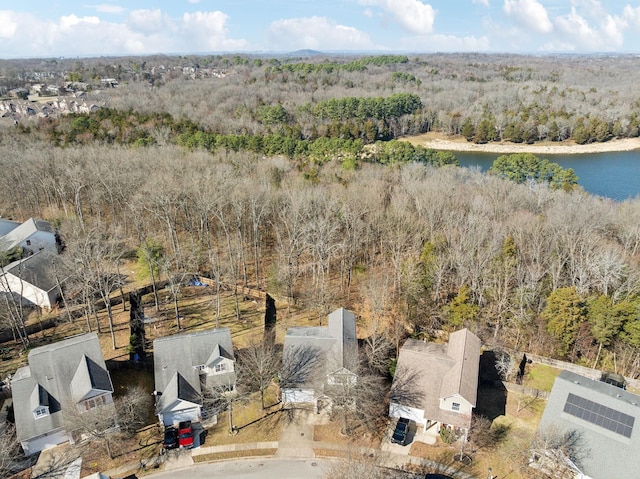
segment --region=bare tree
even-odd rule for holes
[[[233,412],[233,403],[240,398],[239,391],[231,381],[231,376],[228,376],[228,380],[226,383],[212,386],[203,386],[201,394],[201,399],[203,412],[209,417],[213,417],[224,411],[227,411],[228,423],[228,431],[231,435],[235,430]]]
[[[281,366],[281,350],[275,346],[273,342],[269,340],[261,340],[263,341],[251,343],[247,348],[240,350],[238,357],[238,382],[245,388],[251,391],[259,391],[261,399],[262,408],[265,409],[265,399],[264,394],[266,389],[270,386],[280,370]]]
[[[318,348],[309,346],[292,346],[283,350],[283,359],[281,369],[279,375],[279,385],[281,390],[299,388],[307,386],[314,388],[318,388],[325,381],[324,361],[325,357],[325,353]]]
[[[569,479],[575,477],[575,473],[579,470],[582,460],[589,457],[591,453],[583,438],[581,433],[575,430],[563,430],[555,426],[550,426],[538,431],[530,447],[531,457],[529,461],[530,466],[551,478]]]
[[[21,455],[20,447],[17,441],[15,427],[11,424],[7,423],[1,426],[3,430],[0,436],[0,477],[10,477],[16,470],[16,466],[20,463],[19,459]]]
[[[119,431],[116,410],[113,403],[97,407],[86,411],[80,411],[77,406],[72,405],[63,409],[63,414],[66,428],[72,436],[75,442],[87,441],[100,443],[104,446],[110,458],[113,459],[113,455],[112,442],[115,436]]]
[[[117,398],[114,402],[121,432],[133,436],[142,427],[146,425],[149,414],[153,405],[152,396],[140,386],[131,386],[123,396]]]

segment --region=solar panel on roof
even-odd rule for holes
[[[564,412],[621,435],[630,438],[633,428],[635,418],[634,417],[600,404],[570,393],[564,407]]]

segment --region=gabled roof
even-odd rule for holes
[[[176,402],[183,401],[201,405],[202,401],[199,393],[180,373],[176,372],[171,378],[161,395],[158,396],[157,407],[157,412],[161,412],[168,409],[172,409]]]
[[[481,341],[475,335],[466,329],[450,334],[448,344],[431,343],[414,339],[407,339],[401,348],[396,369],[397,378],[415,371],[415,388],[422,392],[421,410],[423,410],[425,419],[436,420],[443,423],[464,427],[469,427],[471,417],[456,412],[440,409],[440,400],[456,396],[464,399],[475,407],[476,403]]]
[[[3,219],[4,218],[0,218],[0,237],[7,235],[10,232],[17,228],[21,223],[15,221]]]
[[[19,278],[23,281],[32,285],[43,291],[48,292],[52,291],[59,286],[56,278],[56,274],[61,282],[63,281],[62,272],[60,269],[58,255],[51,250],[43,249],[31,255],[9,264],[4,269],[4,273],[8,273]],[[14,291],[15,293],[20,294],[20,291]]]
[[[450,334],[447,349],[447,356],[451,358],[455,361],[454,365],[445,375],[442,380],[442,384],[440,390],[440,397],[445,398],[457,395],[462,397],[475,407],[477,398],[477,388],[481,342],[479,338],[465,328]]]
[[[76,403],[107,392],[114,392],[109,373],[98,365],[84,354],[71,381],[70,385],[72,397]]]
[[[343,308],[340,308],[328,315],[328,326],[304,327],[289,327],[284,338],[283,354],[286,355],[290,351],[312,348],[318,351],[324,358],[324,374],[330,374],[343,369],[354,371],[357,364],[357,351],[356,318],[353,313]]]
[[[38,220],[31,218],[29,219],[0,238],[0,249],[7,251],[19,245],[37,232],[40,231],[46,232],[53,235],[56,233],[48,221]]]
[[[72,396],[71,385],[81,363],[90,360],[93,364],[90,368],[93,375],[101,378],[95,382],[109,392],[114,392],[109,378],[107,387],[105,377],[108,378],[108,374],[97,335],[93,332],[68,338],[58,342],[32,349],[28,356],[28,366],[19,369],[12,380],[12,390],[18,440],[23,441],[64,427],[62,408],[77,405]],[[42,401],[46,391],[49,410],[49,415],[36,420],[33,415],[33,401]],[[38,386],[38,399],[34,394]]]
[[[575,431],[580,435],[581,449],[587,453],[578,465],[583,473],[594,479],[600,479],[616,477],[629,477],[630,471],[640,471],[640,409],[640,396],[601,381],[590,379],[568,371],[562,371],[556,379],[538,428],[539,433],[552,429],[563,431]]]
[[[223,357],[229,360],[233,360],[234,356],[230,332],[229,328],[219,328],[205,331],[168,336],[154,340],[154,367],[155,389],[160,392],[163,404],[171,404],[167,401],[177,400],[178,389],[168,390],[171,381],[176,373],[198,393],[202,391],[197,366],[208,366],[218,358]],[[230,381],[235,386],[235,372],[227,374],[215,375],[215,379],[224,380],[227,385]],[[207,378],[207,385],[212,385],[213,378]]]

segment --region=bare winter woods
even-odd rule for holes
[[[453,166],[437,168],[412,163],[394,167],[364,164],[357,170],[343,170],[338,162],[326,163],[312,182],[301,174],[293,161],[238,153],[208,153],[172,147],[129,148],[102,146],[63,149],[13,143],[6,136],[0,148],[0,192],[3,217],[45,217],[58,224],[67,247],[63,256],[74,269],[74,279],[66,288],[82,291],[82,281],[97,264],[115,273],[121,257],[151,243],[163,246],[154,257],[154,266],[162,276],[200,273],[228,284],[245,284],[317,312],[319,318],[338,305],[357,305],[372,333],[384,332],[394,345],[405,335],[429,335],[439,328],[452,329],[466,324],[488,341],[541,353],[577,358],[606,365],[616,357],[618,368],[636,375],[640,340],[638,297],[640,286],[640,201],[618,203],[593,197],[579,191],[566,192],[535,185],[521,185]]]
[[[117,290],[123,258],[141,255],[153,277],[169,278],[169,295],[178,298],[180,279],[200,273],[221,284],[264,289],[280,301],[315,311],[319,319],[339,305],[358,311],[373,349],[380,344],[399,346],[405,336],[431,336],[436,330],[469,327],[487,343],[563,357],[636,376],[640,371],[640,199],[615,202],[574,191],[555,190],[535,183],[522,185],[454,166],[435,167],[409,162],[370,163],[363,157],[346,164],[340,150],[319,161],[304,155],[274,156],[226,147],[177,147],[172,130],[157,122],[144,131],[143,118],[132,124],[114,114],[63,121],[33,118],[14,128],[0,130],[0,216],[17,219],[44,218],[58,227],[67,248],[62,256],[73,273],[65,287],[69,300],[86,304],[87,293],[99,298]],[[299,141],[322,136],[341,139],[350,135],[369,144],[386,130],[389,138],[436,129],[448,134],[463,134],[473,141],[508,139],[515,141],[559,140],[585,133],[580,142],[603,141],[619,136],[638,136],[638,59],[627,57],[538,57],[459,55],[434,56],[341,66],[322,58],[314,62],[232,57],[121,59],[118,68],[102,59],[74,61],[70,68],[82,81],[110,74],[122,83],[112,90],[89,90],[86,97],[106,102],[114,111],[141,114],[170,114],[173,126],[184,117],[202,128],[192,134],[267,135],[278,130]],[[361,98],[388,98],[397,93],[419,96],[421,106],[414,113],[360,120]],[[330,120],[342,103],[329,100],[351,98],[353,118]],[[28,76],[25,68],[5,75],[5,79]],[[114,139],[126,137],[142,140],[134,144]],[[214,68],[220,76],[206,76]]]

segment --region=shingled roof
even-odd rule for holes
[[[229,328],[218,328],[212,330],[168,336],[154,340],[154,366],[155,390],[163,394],[158,398],[157,411],[161,411],[177,401],[182,400],[198,403],[201,390],[199,366],[210,366],[219,358],[234,359],[232,342]],[[235,371],[227,374],[207,375],[206,382],[208,387],[235,385]]]
[[[78,402],[72,389],[76,389],[82,393],[81,399],[92,397],[89,391],[113,392],[113,387],[103,357],[97,335],[93,332],[76,336],[31,350],[28,357],[28,365],[19,369],[12,380],[12,389],[17,435],[19,441],[27,440],[64,427],[62,410],[63,406],[75,406]],[[49,415],[35,420],[33,410],[39,405],[49,407]]]
[[[539,434],[550,430],[577,432],[580,442],[580,447],[585,453],[577,465],[585,475],[595,479],[634,477],[640,469],[640,396],[604,382],[595,380],[567,371],[562,371],[556,378],[538,429]]]
[[[328,326],[292,327],[288,328],[285,336],[283,349],[285,354],[289,351],[313,348],[321,354],[324,360],[325,373],[329,374],[344,369],[354,372],[357,362],[357,354],[356,317],[352,312],[341,307],[328,315]]]
[[[422,392],[422,400],[420,406],[426,419],[467,428],[470,426],[470,416],[440,408],[440,400],[454,396],[459,396],[475,407],[477,398],[477,390],[481,342],[479,338],[465,328],[449,335],[449,344],[432,343],[413,339],[407,339],[401,348],[396,369],[396,376],[405,372],[415,372],[416,389]],[[416,407],[412,403],[406,406]]]

